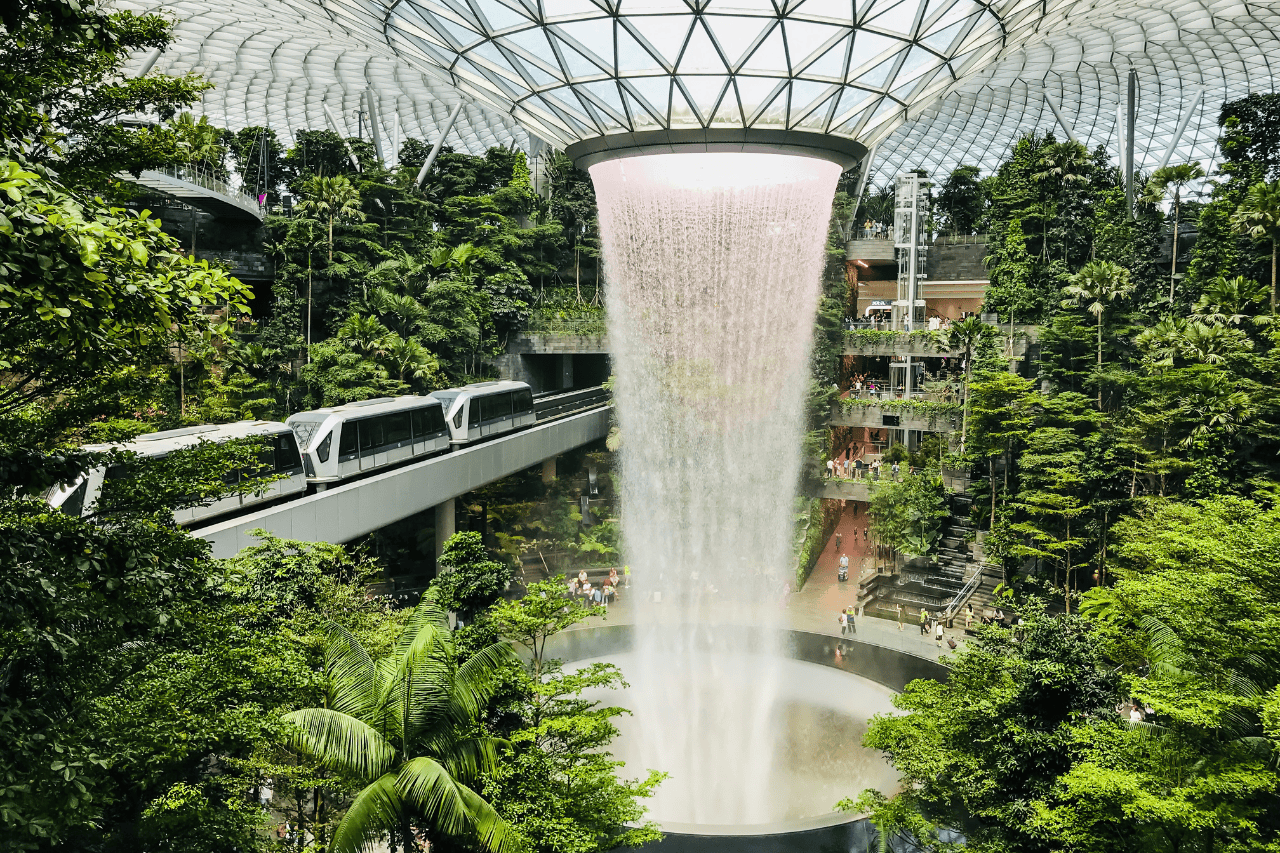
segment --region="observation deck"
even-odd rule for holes
[[[134,183],[173,198],[217,216],[245,220],[263,221],[265,213],[255,197],[233,188],[224,181],[200,169],[190,166],[181,166],[155,170],[144,170],[136,177],[129,173],[118,173],[117,178]]]
[[[832,409],[828,426],[880,429],[901,429],[928,432],[949,432],[961,429],[962,412],[960,404],[927,399],[897,400],[880,401],[874,398],[855,398],[838,402]]]

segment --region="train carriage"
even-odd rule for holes
[[[307,487],[303,464],[294,434],[285,424],[266,421],[243,421],[229,424],[195,426],[141,435],[131,441],[117,444],[85,446],[84,450],[101,452],[116,449],[137,453],[141,461],[163,458],[176,451],[192,448],[203,442],[224,442],[239,439],[262,438],[267,446],[261,451],[266,470],[249,476],[237,470],[227,471],[222,479],[233,486],[244,476],[261,477],[283,475],[280,479],[265,484],[261,492],[228,496],[206,505],[177,510],[174,514],[176,523],[187,525],[304,493]],[[55,486],[46,493],[46,500],[54,508],[71,515],[80,516],[93,511],[103,488],[108,488],[111,480],[129,476],[131,465],[114,465],[91,470],[74,482]]]
[[[407,395],[395,398],[380,398],[290,415],[286,422],[294,431],[302,448],[308,482],[321,490],[335,483],[369,472],[389,467],[411,459],[425,458],[450,449],[450,435],[445,423],[443,406],[439,400],[425,396]]]
[[[536,421],[532,391],[527,383],[509,380],[472,383],[461,388],[435,392],[430,395],[444,403],[451,442],[454,446],[465,446],[490,437],[508,433],[534,425]]]

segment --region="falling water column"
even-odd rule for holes
[[[769,775],[774,756],[776,718],[773,650],[760,645],[760,636],[772,636],[792,573],[793,505],[800,468],[809,355],[832,198],[841,168],[824,160],[792,155],[687,153],[638,156],[600,162],[590,168],[597,195],[606,274],[615,399],[622,438],[620,461],[625,556],[633,571],[632,605],[638,609],[638,660],[625,674],[634,687],[634,736],[641,738],[642,765],[671,773],[653,804],[653,816],[664,822],[739,824],[770,822]],[[717,626],[717,646],[709,641],[706,626]]]

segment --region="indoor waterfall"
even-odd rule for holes
[[[793,574],[794,501],[800,469],[811,340],[833,194],[841,167],[810,157],[762,153],[690,153],[646,155],[609,160],[589,168],[597,191],[605,268],[616,409],[622,436],[620,458],[624,553],[634,575],[629,600],[638,613],[635,652],[625,670],[634,714],[624,731],[638,764],[671,773],[651,807],[660,822],[755,825],[779,818],[770,788],[779,781],[775,754],[784,739],[778,697],[781,660],[762,638],[773,637]]]

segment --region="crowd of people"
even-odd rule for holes
[[[618,588],[629,588],[630,578],[630,566],[624,566],[620,577],[617,567],[610,567],[607,579],[597,584],[592,584],[585,569],[580,570],[576,577],[571,577],[568,583],[569,592],[573,599],[596,605],[607,607],[618,599]]]

